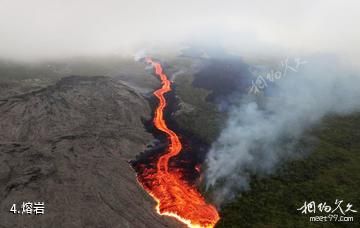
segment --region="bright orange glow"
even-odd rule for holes
[[[156,209],[159,214],[173,217],[184,223],[189,227],[205,227],[209,228],[214,227],[219,219],[219,215],[215,207],[207,203],[196,187],[191,185],[184,179],[181,171],[177,169],[169,169],[169,160],[180,153],[182,149],[182,145],[177,134],[168,128],[164,119],[164,109],[168,103],[163,95],[171,90],[171,83],[164,72],[160,63],[155,62],[151,59],[147,57],[146,62],[153,65],[156,74],[161,81],[162,87],[153,93],[158,98],[159,103],[156,109],[153,121],[156,128],[163,132],[167,135],[169,141],[169,145],[165,153],[161,155],[157,162],[156,167],[151,168],[147,167],[138,174],[138,180],[146,191],[154,198],[157,203]]]

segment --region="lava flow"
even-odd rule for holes
[[[159,158],[155,166],[143,168],[138,174],[138,180],[145,190],[154,198],[157,203],[156,209],[159,214],[173,217],[184,223],[189,227],[213,227],[219,219],[219,215],[216,209],[213,205],[207,203],[196,187],[187,182],[183,177],[183,173],[178,169],[172,169],[169,166],[170,159],[180,153],[182,149],[182,145],[176,133],[168,128],[164,118],[164,109],[168,103],[163,95],[171,90],[171,83],[164,72],[160,63],[156,62],[149,58],[146,58],[146,62],[152,65],[155,70],[155,74],[161,79],[162,87],[153,93],[157,98],[159,103],[156,109],[153,121],[156,128],[167,135],[169,142],[167,149]]]

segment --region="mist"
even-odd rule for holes
[[[218,205],[234,197],[239,191],[245,191],[250,189],[251,176],[265,176],[273,173],[283,162],[304,156],[304,149],[296,146],[305,131],[321,121],[325,116],[334,115],[346,115],[360,110],[360,74],[341,67],[336,59],[325,56],[318,56],[307,59],[305,64],[297,71],[285,75],[276,81],[276,86],[272,91],[272,96],[262,98],[260,103],[256,95],[233,95],[232,99],[238,98],[238,102],[230,108],[229,117],[225,128],[221,133],[217,141],[213,143],[207,157],[206,185],[215,187],[215,195]]]
[[[360,55],[360,32],[355,24],[360,18],[358,11],[360,3],[355,0],[339,1],[341,0],[297,1],[278,0],[267,2],[258,0],[228,1],[203,0],[195,1],[173,1],[157,0],[149,1],[131,0],[105,0],[101,1],[93,0],[56,0],[52,1],[40,0],[27,1],[19,0],[0,0],[0,57],[13,59],[30,60],[71,57],[75,56],[114,55],[131,56],[139,50],[144,48],[164,52],[174,52],[187,43],[198,43],[212,45],[218,45],[230,52],[243,56],[270,56],[288,54],[308,54],[322,52],[330,52],[341,56],[344,62],[357,65]]]

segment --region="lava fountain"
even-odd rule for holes
[[[163,96],[171,90],[171,83],[164,72],[160,63],[154,61],[150,58],[146,58],[146,62],[152,65],[162,84],[161,88],[157,90],[153,93],[157,98],[159,102],[154,114],[153,123],[157,129],[166,134],[169,142],[165,152],[159,157],[154,166],[150,167],[143,167],[140,173],[138,172],[137,178],[142,187],[157,201],[156,211],[161,215],[171,216],[184,223],[189,227],[214,227],[220,217],[216,209],[213,205],[207,203],[195,186],[186,181],[182,172],[180,169],[172,169],[169,165],[170,159],[179,154],[182,149],[182,145],[178,136],[175,132],[169,129],[164,119],[164,109],[167,104],[167,99]]]

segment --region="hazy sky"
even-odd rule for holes
[[[298,53],[324,51],[338,53],[356,63],[360,56],[360,32],[358,28],[360,20],[360,1],[356,0],[277,0],[273,1],[247,0],[222,1],[206,0],[183,0],[179,1],[163,0],[142,1],[136,0],[0,0],[0,56],[14,58],[41,58],[79,55],[132,53],[138,49],[154,45],[158,47],[175,48],[179,43],[194,40],[204,42],[216,42],[233,51],[246,54],[252,53],[259,54],[287,51]]]

